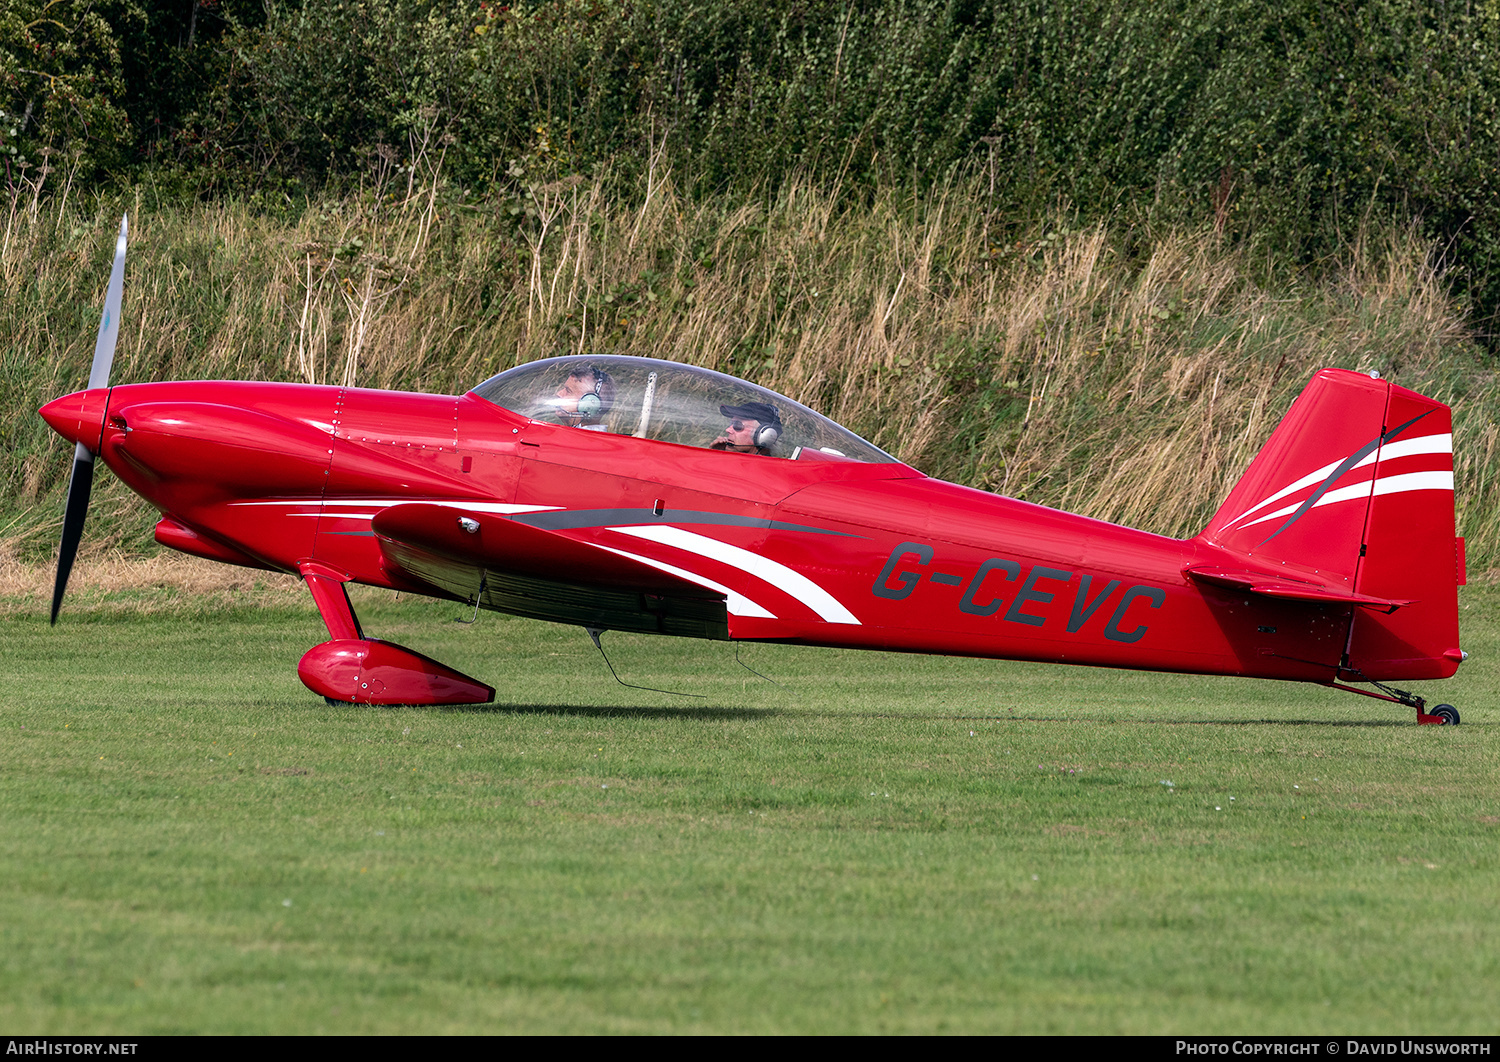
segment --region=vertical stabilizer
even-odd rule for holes
[[[1437,678],[1451,675],[1459,662],[1456,587],[1461,580],[1454,529],[1451,414],[1445,405],[1366,374],[1327,368],[1316,374],[1198,540],[1236,557],[1252,569],[1315,582],[1370,599],[1410,602],[1392,611],[1377,607],[1354,607],[1342,675],[1355,679]]]

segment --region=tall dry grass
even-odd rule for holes
[[[1435,267],[1430,248],[1408,231],[1368,233],[1308,278],[1266,280],[1268,268],[1206,229],[1150,235],[1098,226],[1070,232],[1059,222],[1017,228],[988,210],[983,188],[954,183],[917,200],[888,192],[861,203],[796,181],[759,200],[686,194],[659,156],[633,195],[616,194],[607,176],[532,185],[517,225],[510,197],[471,202],[445,188],[437,159],[407,173],[384,172],[363,192],[312,204],[289,222],[224,202],[151,212],[131,203],[133,227],[116,381],[223,377],[297,380],[456,392],[518,362],[559,354],[612,352],[679,359],[747,377],[824,411],[925,472],[1170,535],[1192,534],[1204,523],[1313,371],[1328,364],[1375,371],[1455,405],[1460,518],[1475,568],[1495,564],[1500,395]],[[30,560],[45,556],[68,454],[31,411],[86,378],[118,204],[16,199],[10,201],[0,251],[4,468],[0,550]],[[101,492],[95,548],[140,545],[151,521],[117,486]]]

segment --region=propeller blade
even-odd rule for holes
[[[91,493],[95,456],[81,443],[77,443],[67,496],[51,610],[50,623],[56,625],[62,600],[81,537]]]
[[[116,249],[88,383],[89,389],[107,386],[117,341],[123,291],[123,278],[128,229],[128,213],[122,217],[116,244]]]
[[[82,442],[76,445],[64,515],[50,619],[51,624],[56,625],[62,600],[79,545],[91,495],[95,456]],[[128,230],[128,213],[122,219],[88,383],[89,390],[107,386],[118,337],[119,321],[123,298],[123,278]]]

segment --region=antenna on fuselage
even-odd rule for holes
[[[482,576],[480,582],[479,587],[473,598],[474,612],[473,616],[469,619],[455,618],[454,622],[465,624],[472,624],[476,622],[478,617],[482,596],[486,588],[485,578]]]
[[[626,687],[677,696],[685,696],[703,699],[704,695],[693,694],[642,686],[624,682],[616,673],[602,647],[601,636],[605,629],[589,627],[584,627],[586,631],[599,651],[612,675],[619,684]]]
[[[782,684],[758,671],[742,661],[740,657],[740,647],[738,641],[735,644],[735,659],[737,663],[748,671],[768,682],[781,688],[784,688]]]

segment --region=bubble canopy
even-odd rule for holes
[[[894,463],[896,459],[819,413],[770,390],[712,370],[650,358],[605,355],[594,357],[562,357],[527,363],[499,374],[472,388],[472,394],[532,420],[704,448],[729,449],[734,441],[749,441],[751,435],[726,436],[726,430],[737,423],[745,433],[761,427],[754,453],[795,460],[846,460],[870,463]]]

